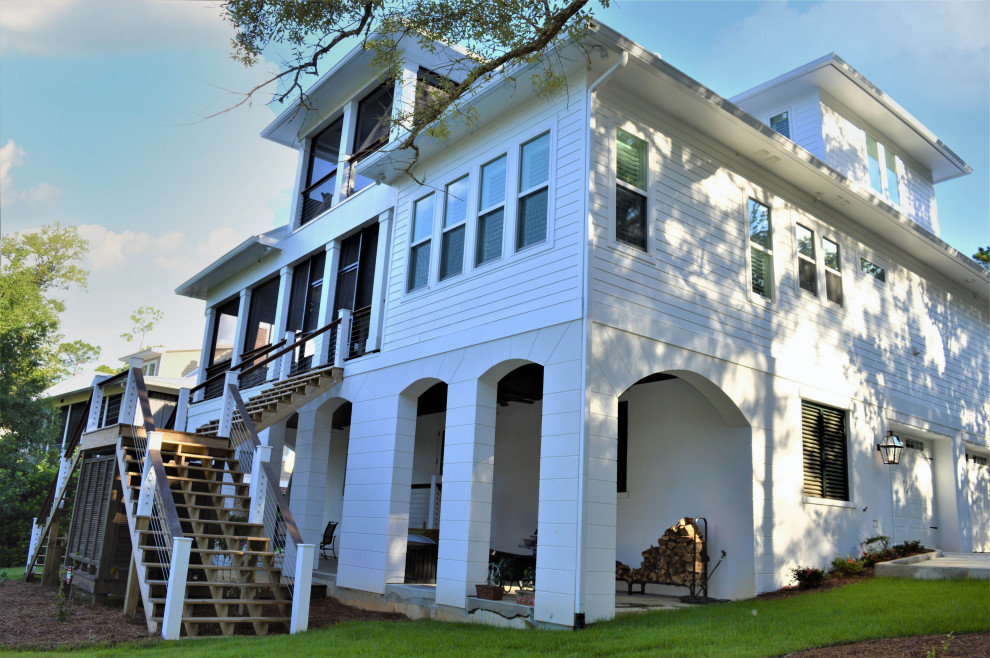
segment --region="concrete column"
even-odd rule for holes
[[[409,516],[409,494],[411,484],[416,413],[416,399],[394,395],[353,404],[348,453],[347,473],[342,516],[337,585],[382,594],[386,583],[403,582]]]
[[[336,287],[336,275],[338,268],[340,253],[339,241],[331,241],[325,246],[326,253],[323,283],[321,290],[319,318],[317,328],[322,328],[333,320],[333,309]],[[315,345],[314,368],[326,365],[332,358],[328,349],[331,338],[333,332],[329,331],[323,333],[315,339]]]
[[[448,383],[443,477],[436,601],[441,604],[465,608],[466,596],[474,594],[474,584],[486,582],[491,528],[492,483],[494,458],[497,383],[470,379]]]
[[[323,500],[326,485],[332,414],[324,410],[299,411],[298,425],[296,436],[296,447],[290,508],[300,531],[304,543],[319,545],[323,531]]]
[[[244,343],[246,339],[248,317],[250,305],[251,293],[251,289],[243,289],[240,293],[237,319],[236,324],[232,354],[231,367],[238,365],[241,361],[241,353],[244,349]]]
[[[391,211],[386,211],[379,216],[379,227],[371,309],[369,320],[370,324],[366,350],[371,351],[381,349],[381,336],[387,286],[387,277],[391,239]]]

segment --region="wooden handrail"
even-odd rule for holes
[[[156,478],[156,488],[161,500],[166,522],[173,539],[184,537],[180,522],[169,485],[160,450],[150,449],[148,453]]]
[[[150,402],[142,371],[139,369],[135,369],[135,381],[138,392],[138,401],[142,412],[143,422],[143,426],[146,433],[149,433],[155,430],[153,415],[151,411]]]
[[[269,355],[266,359],[246,369],[239,374],[239,377],[243,377],[277,359],[292,351],[310,340],[336,326],[340,323],[340,319],[335,319],[323,327],[303,335],[297,341],[273,354]]]
[[[291,538],[297,546],[303,542],[301,535],[284,495],[278,485],[279,480],[269,462],[264,462],[261,467],[265,474],[269,489],[271,490],[286,527],[287,536]],[[229,390],[232,394],[235,405],[252,445],[252,452],[261,445],[255,428],[237,388],[229,384]]]
[[[123,380],[127,377],[129,369],[125,369],[125,370],[102,381],[97,383],[97,386],[101,388],[117,383]]]
[[[262,346],[241,354],[241,361],[235,366],[228,366],[231,360],[227,360],[206,368],[207,373],[208,371],[220,368],[217,374],[210,376],[198,385],[190,389],[191,394],[223,378],[228,371],[236,371],[242,368],[244,364],[255,359],[264,354],[284,345],[286,340],[283,338],[282,340],[273,344]],[[257,368],[253,366],[241,373],[241,376]],[[223,367],[226,363],[228,367]]]
[[[71,435],[63,453],[63,458],[68,459],[78,445],[85,428],[88,423],[90,408],[91,410],[92,396],[86,403],[84,410]]]
[[[371,305],[352,311],[352,322],[354,317],[362,317],[366,315],[370,315],[372,307]]]

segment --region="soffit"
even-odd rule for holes
[[[274,252],[281,251],[280,243],[286,227],[282,227],[263,234],[252,236],[225,254],[194,276],[182,284],[175,290],[176,294],[197,299],[206,300],[211,290],[248,267],[262,260]]]

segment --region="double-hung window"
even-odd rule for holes
[[[754,292],[768,299],[772,297],[773,268],[772,263],[772,241],[770,211],[769,207],[753,199],[749,199],[748,204],[750,256],[751,268],[751,285]]]
[[[302,204],[301,223],[304,224],[313,219],[330,207],[333,201],[342,135],[343,121],[342,117],[334,121],[325,129],[312,139],[306,181],[302,196]]]
[[[431,246],[435,205],[435,195],[431,194],[420,199],[414,203],[413,211],[408,290],[412,291],[427,285],[429,279]]]
[[[469,186],[469,177],[465,176],[446,186],[444,205],[439,279],[442,280],[461,273],[463,269],[467,210],[467,198]]]
[[[849,500],[847,466],[846,429],[846,411],[806,401],[802,401],[802,438],[804,481],[804,492],[806,496],[842,500]]]
[[[824,261],[826,298],[830,301],[841,306],[843,303],[843,292],[840,253],[840,248],[837,243],[827,238],[822,237],[822,246]]]
[[[800,288],[816,296],[818,296],[817,267],[814,231],[798,223],[796,227],[796,233],[798,257],[798,279]]]
[[[545,133],[521,146],[519,189],[516,230],[516,250],[545,241],[547,236],[550,160],[550,133]]]
[[[475,260],[477,266],[497,259],[502,256],[503,231],[505,208],[507,156],[503,155],[482,167],[480,188]]]
[[[616,240],[633,246],[647,251],[648,224],[647,219],[647,176],[648,158],[647,143],[619,128],[617,134],[615,223]]]
[[[867,133],[866,137],[867,155],[867,162],[870,184],[875,191],[893,204],[900,205],[899,182],[897,170],[897,158],[890,148],[879,142]]]

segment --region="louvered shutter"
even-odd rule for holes
[[[844,500],[849,498],[848,486],[845,411],[802,401],[802,437],[804,472],[804,494],[814,497]]]

